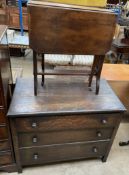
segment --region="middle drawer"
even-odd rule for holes
[[[22,147],[28,147],[44,145],[57,144],[69,143],[74,142],[92,141],[101,140],[105,140],[110,139],[113,132],[113,128],[108,128],[102,129],[103,128],[99,129],[94,129],[76,130],[60,131],[46,132],[24,133],[20,133],[18,134],[19,142],[19,146]]]

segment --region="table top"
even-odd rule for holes
[[[103,67],[101,75],[101,77],[109,81],[109,80],[112,81],[129,81],[129,65],[127,64],[104,64]]]
[[[36,116],[56,115],[77,114],[100,113],[109,113],[124,112],[125,108],[117,97],[112,90],[108,84],[105,80],[102,80],[100,84],[100,91],[99,95],[95,95],[95,82],[93,82],[93,90],[91,91],[88,90],[88,86],[86,82],[79,80],[73,79],[69,80],[59,79],[58,80],[55,78],[51,79],[47,79],[46,78],[44,87],[41,86],[41,79],[39,82],[38,94],[39,95],[35,96],[34,95],[33,79],[25,79],[21,78],[17,80],[16,86],[8,114],[8,117],[22,117]]]

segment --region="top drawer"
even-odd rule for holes
[[[39,117],[19,118],[16,119],[16,123],[17,131],[21,132],[25,132],[42,131],[50,131],[61,130],[76,129],[95,128],[115,127],[117,120],[119,120],[120,114],[95,114],[93,115],[79,115],[61,116],[57,116]]]

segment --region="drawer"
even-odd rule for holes
[[[0,140],[3,139],[7,139],[8,138],[8,134],[6,126],[0,126]]]
[[[25,147],[38,146],[42,145],[59,144],[65,143],[78,142],[88,141],[103,140],[110,139],[113,132],[113,131],[112,127],[111,129],[107,128],[108,129],[88,129],[82,130],[60,131],[46,132],[24,133],[19,133],[18,137],[19,139],[19,143],[20,147]]]
[[[22,165],[26,165],[39,164],[53,162],[64,161],[89,158],[93,158],[100,157],[104,156],[106,149],[107,151],[108,146],[108,142],[96,142],[92,143],[79,143],[59,145],[47,146],[39,147],[24,149],[20,149],[20,151],[21,161]]]
[[[12,159],[11,152],[7,152],[3,153],[0,153],[0,165],[2,165],[11,164],[12,163]]]
[[[17,131],[20,132],[27,132],[42,131],[46,131],[65,130],[70,130],[90,128],[100,128],[112,127],[116,126],[117,119],[118,119],[120,115],[118,114],[117,116],[112,114],[103,115],[99,115],[95,114],[97,115],[87,115],[61,116],[57,116],[51,117],[53,116],[45,117],[38,117],[22,118],[16,119],[16,123]]]
[[[6,121],[5,110],[4,109],[0,109],[0,124],[5,123],[6,123]]]
[[[8,149],[10,149],[9,142],[10,141],[6,140],[4,141],[0,141],[0,151],[10,150]]]

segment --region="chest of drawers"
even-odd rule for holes
[[[63,161],[84,159],[91,158],[100,158],[104,163],[106,160],[121,120],[122,115],[125,110],[124,107],[108,85],[106,81],[101,81],[102,85],[100,91],[100,95],[97,96],[88,90],[85,82],[67,81],[55,80],[48,79],[45,86],[39,88],[38,96],[33,96],[33,80],[29,79],[18,79],[10,108],[8,112],[8,116],[10,119],[12,136],[13,138],[15,154],[19,172],[22,172],[22,167],[30,165],[36,165]]]
[[[14,159],[12,146],[10,134],[9,130],[10,131],[7,117],[6,116],[8,108],[9,96],[9,82],[11,79],[10,59],[9,54],[7,39],[6,33],[7,27],[2,25],[0,25],[0,170],[3,170],[9,172],[16,171],[16,167]]]

